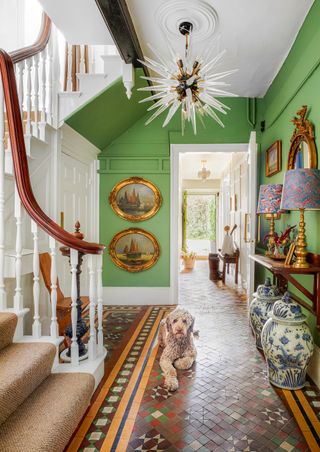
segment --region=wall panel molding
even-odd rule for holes
[[[128,174],[128,172],[143,174],[170,174],[170,158],[168,157],[157,156],[151,157],[106,157],[103,156],[99,157],[100,165],[99,174]]]

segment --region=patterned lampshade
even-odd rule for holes
[[[260,187],[258,203],[257,213],[262,214],[274,213],[278,213],[280,209],[281,198],[283,185],[281,184],[268,184],[262,185]]]
[[[281,208],[286,210],[309,209],[307,210],[320,209],[320,170],[318,169],[303,168],[301,169],[288,170],[285,174],[283,193],[282,197]]]

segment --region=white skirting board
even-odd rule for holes
[[[319,389],[320,387],[320,349],[319,347],[315,345],[314,351],[308,370],[308,374],[312,379]]]
[[[103,287],[103,304],[106,305],[166,305],[177,304],[177,301],[174,301],[172,295],[172,291],[170,287]]]

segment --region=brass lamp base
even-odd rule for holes
[[[299,209],[300,211],[299,230],[296,242],[296,248],[295,250],[296,260],[293,265],[293,267],[298,268],[309,268],[310,266],[308,262],[306,260],[307,253],[306,246],[307,246],[305,233],[304,210],[305,209]]]
[[[275,218],[273,214],[271,214],[270,218],[269,216],[270,222],[270,226],[268,243],[267,248],[269,248],[265,251],[265,255],[268,257],[272,257],[273,256],[273,252],[269,250],[271,250],[274,244],[274,238],[275,222]]]

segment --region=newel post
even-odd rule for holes
[[[82,317],[82,301],[80,297],[80,276],[82,271],[81,268],[83,260],[83,253],[77,251],[65,246],[60,248],[62,255],[69,257],[69,261],[71,266],[72,283],[71,286],[71,324],[65,329],[65,335],[69,340],[70,345],[68,351],[61,353],[61,358],[66,361],[71,361],[72,364],[77,364],[79,360],[87,359],[88,355],[86,344],[83,343],[82,338],[88,330],[88,328]],[[74,236],[81,240],[85,237],[80,231],[80,224],[78,220],[75,224],[75,229]]]

